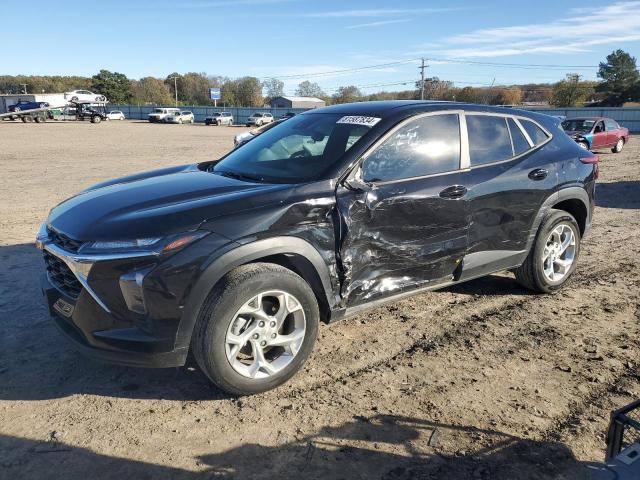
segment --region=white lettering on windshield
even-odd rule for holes
[[[365,116],[344,116],[335,123],[342,124],[350,124],[363,125],[367,126],[372,127],[376,124],[381,120],[380,118]]]

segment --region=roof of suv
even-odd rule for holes
[[[483,112],[492,112],[504,114],[509,114],[517,116],[525,116],[534,119],[548,121],[551,117],[541,113],[509,107],[495,106],[447,101],[419,100],[391,100],[387,101],[373,101],[342,104],[308,110],[301,115],[317,113],[333,113],[347,115],[356,115],[369,116],[383,118],[394,116],[406,112],[412,112],[460,109]]]

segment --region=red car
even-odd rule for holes
[[[619,153],[630,138],[628,128],[620,127],[615,120],[609,118],[599,117],[589,117],[587,118],[575,118],[567,119],[562,122],[562,129],[577,142],[582,147],[588,150],[593,150],[605,148],[611,148],[612,152]]]

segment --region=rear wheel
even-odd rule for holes
[[[516,281],[525,287],[538,292],[548,293],[561,288],[575,271],[580,248],[580,229],[574,217],[570,214],[564,211],[552,209],[541,225],[531,250],[524,263],[515,270]]]
[[[95,115],[91,117],[91,123],[92,123],[96,124],[101,122],[101,117],[97,115]]]
[[[623,138],[620,138],[617,142],[614,148],[612,148],[612,152],[615,153],[619,153],[623,150],[624,144],[625,143]]]
[[[256,263],[239,267],[230,272],[215,286],[201,310],[194,332],[192,343],[195,358],[203,372],[220,388],[234,395],[248,395],[272,389],[288,380],[300,369],[312,351],[318,331],[319,315],[317,302],[311,289],[303,279],[291,271],[281,266],[267,263]]]
[[[586,150],[589,150],[589,144],[587,142],[583,141],[578,141],[580,142],[577,142],[580,147]]]

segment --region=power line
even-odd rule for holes
[[[384,63],[368,65],[359,67],[331,70],[320,72],[280,75],[276,74],[260,78],[265,79],[275,78],[280,79],[316,78],[325,76],[363,71],[378,68],[408,64],[416,62],[428,61],[458,64],[464,64],[478,66],[487,66],[503,68],[546,69],[597,69],[598,65],[576,65],[521,63],[489,62],[476,61],[450,58],[432,58],[420,57],[422,58],[412,58],[407,60]]]

